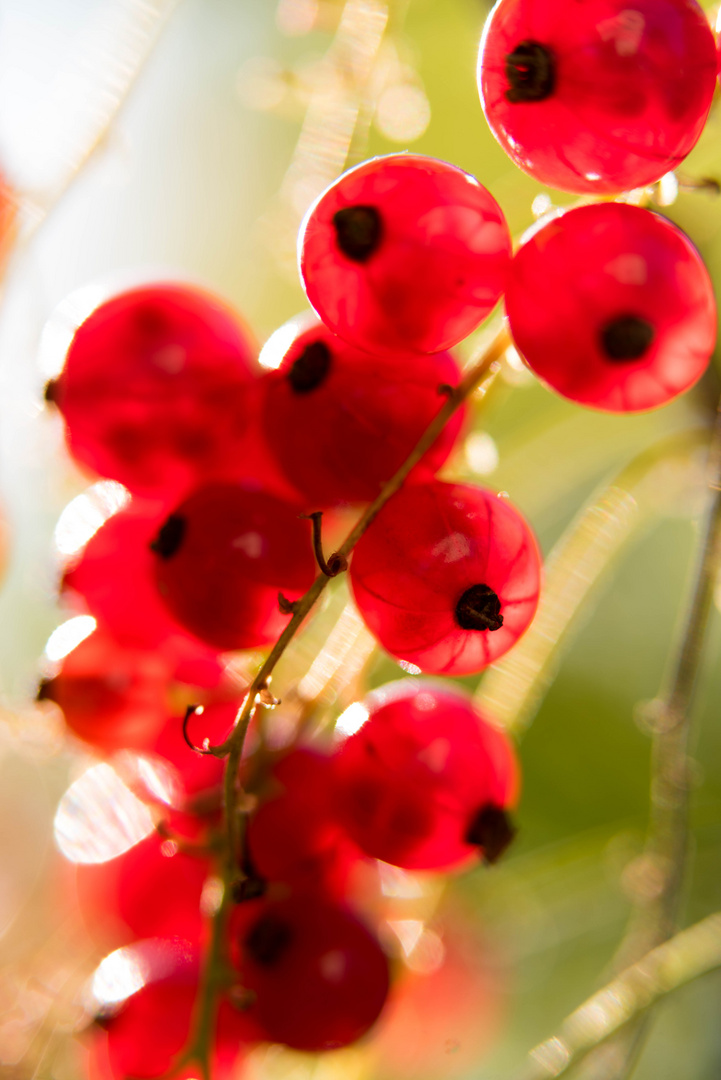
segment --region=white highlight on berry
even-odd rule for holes
[[[91,994],[96,1008],[104,1008],[122,1003],[144,986],[148,975],[147,966],[141,949],[136,946],[129,946],[115,950],[103,959],[94,973],[91,983]]]
[[[349,737],[359,731],[369,718],[369,711],[361,702],[354,702],[339,716],[336,722],[336,733],[340,735]]]
[[[309,311],[294,317],[277,329],[268,339],[261,350],[258,359],[260,366],[266,370],[276,370],[281,364],[288,350],[296,338],[302,333],[315,325],[319,325],[317,318]]]
[[[97,623],[95,618],[89,615],[83,615],[71,618],[56,628],[51,634],[45,646],[44,656],[47,661],[55,663],[65,658],[71,652],[96,629]]]
[[[72,293],[54,310],[44,328],[39,342],[38,365],[41,374],[47,379],[56,377],[62,370],[69,347],[78,328],[98,306],[108,298],[109,289],[106,283],[97,283],[80,288]]]
[[[53,827],[55,843],[60,851],[69,861],[79,864],[103,863],[125,852],[153,832],[154,824],[148,808],[125,784],[109,764],[100,763],[89,768],[70,786],[61,799],[56,812]]]
[[[116,513],[128,505],[131,498],[129,491],[121,484],[112,480],[104,480],[96,483],[72,500],[63,510],[55,528],[53,538],[56,549],[62,555],[66,556],[74,554],[82,549],[103,524]]]

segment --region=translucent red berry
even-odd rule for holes
[[[161,284],[129,290],[101,304],[75,331],[61,375],[49,385],[48,396],[64,415],[70,451],[78,461],[100,475],[119,480],[134,492],[180,495],[208,474],[223,470],[246,429],[253,406],[249,395],[256,372],[253,343],[237,315],[224,303],[206,291],[184,284]]]
[[[243,919],[235,947],[242,985],[256,994],[256,1001],[248,1013],[264,1030],[268,1039],[302,1050],[313,1051],[345,1046],[359,1038],[372,1026],[382,1010],[388,992],[389,978],[387,958],[371,932],[348,910],[318,895],[295,895],[285,900],[259,904],[250,921]]]
[[[709,112],[715,84],[716,62],[714,39],[705,14],[695,0],[599,0],[570,4],[565,0],[498,0],[485,26],[479,58],[478,79],[484,112],[494,135],[517,165],[543,183],[575,192],[616,192],[652,183],[681,162],[698,140]]]
[[[516,763],[512,747],[501,731],[491,726],[474,707],[471,697],[453,688],[421,680],[406,679],[380,688],[363,702],[369,717],[358,730],[341,744],[334,758],[334,792],[340,822],[367,855],[409,869],[446,869],[461,865],[480,852],[490,863],[500,856],[514,835],[505,810],[515,801],[518,784]]]
[[[89,743],[104,750],[111,750],[123,747],[147,748],[152,745],[165,721],[168,710],[171,669],[160,653],[120,645],[105,631],[97,628],[60,661],[56,673],[42,681],[38,693],[38,699],[55,701],[60,707],[66,723],[73,733]]]
[[[342,175],[311,207],[299,236],[300,273],[310,303],[329,328],[355,346],[377,353],[433,353],[449,348],[467,336],[491,310],[503,290],[510,257],[510,237],[503,213],[493,197],[474,177],[445,162],[414,154],[396,154],[370,160]]]
[[[210,857],[183,851],[177,843],[152,834],[121,855],[105,863],[80,865],[76,867],[78,898],[85,921],[95,933],[99,928],[105,936],[121,943],[140,938],[176,937],[197,943],[202,935],[201,894],[211,870]]]
[[[673,223],[647,210],[625,204],[605,203],[569,210],[533,233],[514,258],[505,301],[515,343],[535,373],[564,397],[601,409],[619,412],[644,410],[663,405],[696,383],[708,365],[716,337],[716,307],[711,280],[701,258],[687,237]]]
[[[62,577],[61,588],[63,600],[77,609],[87,611],[95,617],[100,627],[106,630],[122,645],[133,648],[151,649],[161,654],[179,679],[198,685],[215,686],[223,670],[217,659],[217,651],[203,643],[174,619],[159,594],[155,580],[155,556],[150,547],[168,513],[161,504],[134,498],[128,505],[106,520],[85,545],[70,558]]]
[[[451,355],[378,357],[350,346],[312,318],[281,328],[277,335],[284,351],[277,369],[266,374],[263,416],[266,439],[290,481],[315,508],[350,502],[371,501],[412,451],[424,431],[444,403],[440,387],[458,385],[460,370]],[[462,425],[462,412],[457,412],[421,463],[426,473],[436,472],[450,452]],[[273,346],[273,338],[262,354],[267,357]]]
[[[405,487],[389,501],[358,543],[351,562],[350,577],[354,598],[367,625],[388,652],[419,667],[424,672],[455,675],[477,672],[509,650],[530,624],[536,609],[540,585],[540,558],[534,535],[520,513],[506,500],[485,489],[469,485],[433,482]]]
[[[300,520],[298,508],[264,492],[232,484],[212,484],[199,489],[169,515],[151,543],[158,589],[173,616],[185,627],[207,643],[221,650],[254,648],[268,644],[279,636],[290,617],[280,611],[277,598],[280,590],[289,602],[299,598],[312,584],[316,571],[308,521]]]
[[[270,882],[283,882],[294,890],[311,891],[342,897],[347,885],[349,874],[358,857],[357,849],[349,840],[338,820],[334,805],[332,789],[333,764],[327,755],[305,748],[297,748],[288,753],[275,764],[258,808],[248,821],[247,839],[251,864],[261,877]]]

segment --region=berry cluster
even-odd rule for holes
[[[648,209],[610,202],[573,209],[538,224],[514,256],[501,207],[477,180],[454,166],[419,155],[401,154],[368,161],[340,177],[308,211],[299,239],[300,273],[313,313],[273,334],[259,356],[238,316],[214,296],[192,286],[164,283],[132,289],[106,300],[77,327],[61,373],[47,386],[46,399],[61,412],[73,459],[121,492],[106,519],[62,567],[61,596],[93,629],[46,672],[39,696],[58,703],[72,732],[104,753],[131,749],[161,761],[171,780],[162,800],[150,784],[142,791],[158,830],[109,863],[77,870],[81,904],[92,922],[101,910],[113,916],[106,937],[133,958],[138,983],[104,1015],[91,1049],[99,1076],[186,1076],[210,1023],[213,1062],[221,1074],[231,1069],[241,1047],[269,1039],[305,1051],[344,1046],[362,1036],[382,1013],[391,983],[390,964],[357,885],[359,869],[385,863],[412,871],[459,871],[479,857],[493,863],[511,841],[519,772],[511,745],[463,692],[433,680],[409,678],[384,686],[353,707],[354,724],[339,722],[337,736],[274,750],[255,732],[234,775],[225,776],[221,757],[240,748],[236,713],[274,702],[266,684],[248,689],[229,673],[226,652],[266,648],[280,637],[315,581],[343,573],[344,553],[325,561],[320,550],[320,513],[371,502],[348,569],[353,598],[370,631],[390,654],[425,676],[477,674],[511,649],[533,620],[540,591],[540,555],[531,529],[507,499],[475,485],[437,478],[463,431],[466,382],[451,350],[480,324],[504,293],[512,339],[532,370],[566,398],[597,408],[625,412],[662,406],[701,378],[715,341],[716,314],[710,280],[698,253],[680,230]],[[485,27],[479,70],[484,107],[497,136],[533,175],[573,190],[614,191],[654,181],[689,152],[706,120],[716,68],[714,39],[694,0],[653,0],[630,13],[614,0],[577,5],[500,0]],[[450,400],[456,411],[430,444],[419,442]],[[392,478],[409,464],[401,490]]]

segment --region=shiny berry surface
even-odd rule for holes
[[[251,864],[260,876],[268,882],[284,882],[295,891],[312,891],[342,897],[352,868],[359,854],[338,821],[332,793],[333,763],[327,755],[302,747],[290,752],[275,765],[259,807],[249,819],[247,837]]]
[[[207,643],[221,650],[245,649],[263,646],[277,639],[290,618],[278,609],[278,591],[291,601],[299,598],[312,584],[316,571],[308,521],[300,520],[298,508],[263,492],[231,484],[212,484],[199,489],[169,515],[152,542],[157,587],[170,612],[184,627]]]
[[[64,415],[69,448],[76,460],[98,474],[118,480],[134,492],[181,494],[207,474],[222,469],[248,424],[251,407],[249,395],[256,372],[254,346],[240,320],[229,307],[209,293],[190,285],[162,284],[129,290],[101,304],[76,330],[61,375],[49,386],[48,395]]]
[[[335,798],[341,823],[366,854],[407,869],[448,869],[466,863],[480,852],[490,863],[500,856],[514,834],[504,810],[516,799],[517,769],[512,748],[505,735],[487,723],[474,707],[471,697],[447,686],[410,678],[380,688],[364,701],[370,717],[359,730],[342,743],[334,759]]]
[[[365,623],[388,652],[421,668],[423,672],[456,675],[478,672],[508,651],[528,627],[536,610],[540,586],[540,558],[535,538],[524,518],[508,501],[479,486],[435,482],[403,488],[385,506],[356,546],[349,571],[353,594]]]
[[[697,142],[709,113],[716,77],[715,43],[706,15],[694,0],[574,0],[499,0],[485,24],[478,66],[478,80],[484,112],[495,137],[518,166],[543,183],[572,192],[616,192],[649,184],[679,165]]]
[[[552,388],[570,399],[592,407],[617,412],[639,411],[662,406],[697,382],[707,367],[716,339],[716,306],[710,277],[695,247],[673,223],[647,210],[625,204],[605,203],[570,210],[533,233],[514,258],[505,302],[514,341],[533,371]]]
[[[279,901],[259,904],[257,914],[248,922],[244,921],[235,947],[242,985],[256,993],[256,1000],[248,1015],[264,1029],[268,1039],[302,1050],[313,1051],[345,1046],[360,1038],[374,1023],[382,1009],[388,992],[389,978],[387,958],[373,935],[350,911],[319,896],[298,895]]]
[[[266,374],[263,413],[265,435],[286,476],[315,508],[347,502],[371,501],[410,454],[422,434],[443,405],[442,386],[456,386],[460,379],[459,367],[449,353],[413,357],[379,357],[352,347],[312,318],[298,323],[298,332],[285,351],[279,368]],[[459,409],[415,472],[436,472],[451,451],[464,419]],[[292,323],[277,333],[287,336]]]
[[[465,338],[492,309],[504,288],[510,256],[510,237],[503,213],[489,192],[472,176],[442,161],[414,154],[399,154],[370,160],[342,175],[309,210],[299,236],[299,262],[302,281],[311,305],[330,329],[357,347],[379,353],[430,353],[445,350]]]

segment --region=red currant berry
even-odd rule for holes
[[[129,504],[104,522],[83,548],[72,557],[63,574],[61,588],[63,599],[74,607],[87,610],[122,645],[159,651],[180,680],[198,685],[215,686],[218,682],[223,670],[217,659],[217,652],[194,637],[173,619],[158,593],[155,581],[155,556],[149,547],[165,519],[165,512],[158,503],[134,499]]]
[[[152,834],[118,857],[102,864],[83,864],[76,867],[77,892],[81,911],[89,928],[94,931],[99,928],[112,938],[121,942],[140,938],[163,937],[177,937],[194,942],[199,942],[202,928],[201,909],[201,894],[210,870],[210,858],[183,852],[176,843]]]
[[[207,474],[223,469],[247,426],[251,409],[249,394],[256,371],[254,347],[236,313],[211,294],[188,284],[162,284],[129,290],[101,304],[76,330],[61,375],[48,386],[47,397],[60,408],[65,420],[70,451],[77,461],[99,474],[121,481],[132,491],[180,495]]]
[[[256,994],[256,1001],[250,1012],[251,1019],[256,1019],[268,1039],[300,1050],[315,1051],[345,1046],[361,1037],[378,1018],[387,996],[389,982],[388,961],[379,944],[367,928],[347,910],[317,895],[297,895],[282,901],[263,903],[256,907],[251,922],[243,919],[235,947],[242,985]]]
[[[188,942],[177,939],[154,939],[122,951],[117,971],[130,982],[130,995],[114,1009],[111,1003],[99,1019],[104,1031],[98,1031],[91,1046],[91,1059],[96,1080],[128,1080],[134,1076],[146,1080],[167,1074],[177,1080],[197,1076],[197,1063],[170,1071],[174,1061],[188,1043],[198,987],[200,969],[198,953]],[[245,1041],[257,1039],[255,1029],[245,1016],[223,999],[220,1004],[213,1043],[212,1063],[214,1076],[228,1077]],[[113,963],[120,954],[116,953],[106,958],[95,977],[93,986],[102,994],[108,981],[110,992],[115,991]],[[109,965],[106,980],[102,965]]]
[[[338,822],[333,804],[332,785],[333,766],[329,757],[306,748],[297,748],[281,758],[273,768],[268,794],[249,821],[247,835],[251,864],[262,878],[272,882],[284,882],[294,890],[312,891],[342,897],[347,887],[349,873],[359,856],[357,851]]]
[[[388,502],[357,545],[350,566],[351,587],[359,610],[370,630],[390,653],[431,673],[457,675],[478,672],[508,651],[529,626],[537,607],[540,585],[540,557],[534,536],[521,514],[504,499],[477,486],[435,482],[403,488]]]
[[[328,327],[352,344],[375,353],[431,353],[447,349],[465,338],[492,309],[504,288],[510,256],[510,237],[503,213],[489,192],[472,176],[447,163],[419,155],[397,154],[370,160],[342,175],[312,206],[299,233],[299,270],[309,301]]]
[[[365,700],[369,720],[341,745],[334,761],[335,799],[340,822],[367,855],[407,869],[448,869],[465,863],[480,850],[488,862],[496,861],[514,835],[504,810],[515,801],[518,785],[516,760],[508,739],[475,710],[471,697],[452,688],[414,679],[406,679],[380,688]]]
[[[159,653],[121,646],[105,631],[96,629],[63,658],[55,675],[42,681],[38,693],[38,700],[53,700],[61,708],[66,724],[74,734],[89,743],[105,751],[126,747],[147,748],[152,745],[168,713],[168,688],[171,672],[167,663]]]
[[[615,412],[637,411],[662,406],[693,385],[707,368],[716,338],[716,306],[710,277],[696,249],[676,226],[651,211],[624,204],[604,203],[569,210],[535,232],[514,258],[505,301],[514,340],[531,368],[546,383],[566,397],[589,406]]]
[[[615,192],[653,183],[683,160],[698,140],[708,116],[715,84],[716,60],[714,41],[706,16],[695,0],[622,0],[588,0],[570,5],[568,0],[498,0],[485,26],[479,58],[478,79],[484,112],[495,137],[517,165],[543,183],[572,192]]]
[[[285,351],[277,370],[268,373],[263,408],[265,435],[288,478],[314,508],[348,502],[371,501],[406,459],[444,402],[438,387],[458,385],[460,369],[448,352],[431,356],[379,358],[348,345],[312,318],[292,323],[277,332]],[[419,467],[428,473],[435,473],[449,454],[460,431],[463,417],[460,411],[455,414]],[[272,338],[263,354],[267,356],[273,344]]]
[[[278,599],[279,590],[290,601],[300,598],[313,582],[316,570],[308,522],[300,520],[297,508],[264,492],[232,484],[212,484],[196,491],[167,518],[151,544],[155,557],[155,572],[158,589],[175,618],[192,633],[220,650],[257,648],[276,640],[290,617],[279,610]]]

